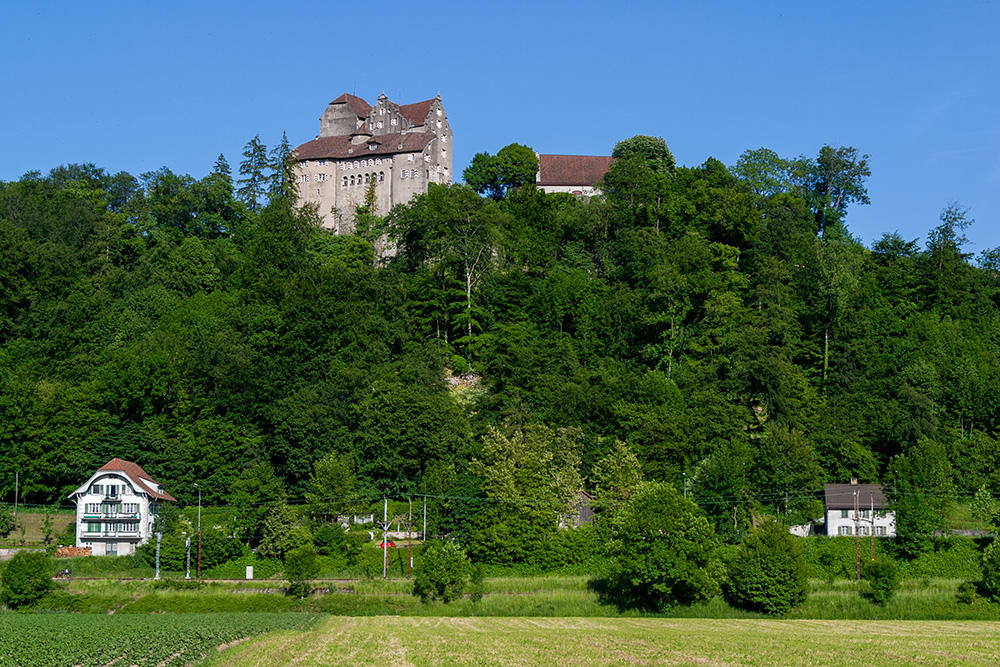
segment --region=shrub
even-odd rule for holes
[[[317,562],[315,549],[310,543],[293,549],[286,553],[285,564],[285,575],[289,582],[291,594],[297,595],[302,599],[309,590],[309,580],[315,578],[318,573],[319,567]]]
[[[479,602],[482,598],[485,590],[484,581],[484,573],[483,564],[477,563],[472,567],[470,581],[470,594],[473,602]]]
[[[873,601],[882,606],[886,605],[895,593],[899,586],[899,569],[893,561],[888,559],[881,559],[867,562],[862,569],[862,577],[869,582]]]
[[[19,552],[11,560],[3,571],[0,581],[2,588],[0,595],[0,602],[12,608],[17,608],[32,604],[36,602],[53,589],[51,560],[47,554],[39,552]]]
[[[249,554],[230,561],[202,573],[204,577],[226,579],[245,579],[246,566],[254,566],[254,579],[268,579],[282,570],[282,562],[274,559],[261,558],[253,554]]]
[[[982,560],[982,567],[983,585],[987,592],[996,600],[1000,601],[1000,539],[996,539],[983,551]]]
[[[439,599],[447,603],[461,595],[469,576],[470,568],[469,560],[464,552],[456,543],[449,542],[439,547],[428,547],[414,570],[414,580],[413,593],[424,601]]]
[[[8,505],[4,504],[0,504],[0,537],[6,537],[15,528],[15,520]]]
[[[677,604],[689,604],[707,600],[719,591],[716,569],[716,543],[713,529],[704,513],[692,502],[686,499],[671,486],[660,483],[648,483],[639,487],[615,515],[613,521],[615,539],[608,546],[613,559],[607,584],[610,593],[619,596],[624,604],[655,608]]]
[[[959,585],[956,594],[956,602],[961,604],[972,605],[979,597],[977,587],[975,583],[969,582],[964,582]]]
[[[749,534],[729,565],[729,583],[728,590],[731,600],[738,606],[771,614],[784,614],[805,600],[808,592],[807,566],[802,546],[798,539],[790,534],[784,526],[775,522],[769,522]]]

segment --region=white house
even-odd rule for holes
[[[824,488],[824,497],[826,532],[828,536],[862,536],[895,537],[895,513],[888,509],[888,503],[879,484],[858,484],[855,478],[850,484],[826,484]]]
[[[93,555],[125,555],[133,553],[137,545],[151,537],[154,518],[161,502],[177,502],[169,493],[137,464],[114,457],[88,480],[68,497],[77,503],[77,530],[76,547],[91,547]]]

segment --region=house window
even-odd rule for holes
[[[101,524],[98,522],[89,522],[85,525],[87,525],[87,532],[93,533],[100,532],[101,528]]]
[[[102,485],[96,484],[91,487],[91,493],[94,494],[100,494],[103,492]]]
[[[405,179],[407,176],[407,170],[401,170],[400,173],[400,177],[401,179]]]
[[[414,155],[412,154],[408,154],[407,157],[407,161],[409,162],[413,162],[414,160]]]
[[[875,535],[878,536],[883,536],[883,538],[886,534],[886,530],[885,527],[881,526],[876,526],[875,529]]]
[[[841,511],[841,518],[849,518],[849,510],[844,509],[842,510]]]
[[[316,191],[316,196],[317,198],[321,197],[321,192],[319,188],[317,188]]]
[[[320,166],[324,166],[327,164],[327,160],[326,159],[322,159],[318,161]]]
[[[840,536],[849,536],[853,534],[852,527],[850,526],[840,526],[838,531]]]
[[[318,174],[316,177],[318,182],[319,181],[326,181],[328,175],[324,174]]]
[[[384,180],[384,172],[380,171],[379,174],[378,180],[379,182],[383,182]]]
[[[425,154],[424,153],[423,158],[425,162],[430,162],[431,157],[427,154]]]
[[[343,178],[343,187],[347,187],[348,183],[348,176],[345,175]]]
[[[447,135],[445,135],[441,137],[441,141],[442,143],[446,143],[448,142],[448,138]]]
[[[436,111],[437,116],[440,117],[442,116],[442,111],[439,107]]]
[[[353,166],[353,168],[357,169],[360,166],[358,161],[354,161]]]
[[[390,121],[390,125],[393,126],[397,125],[397,120],[396,118],[392,118]]]
[[[106,555],[110,555],[117,556],[118,552],[118,543],[108,543],[106,546]]]
[[[96,514],[100,512],[100,503],[89,503],[85,505],[85,512],[88,514]]]
[[[859,526],[858,531],[858,535],[863,536],[867,536],[869,533],[869,528],[865,526]]]
[[[378,129],[382,129],[383,127],[383,121],[379,120],[381,121],[378,121],[377,126]]]

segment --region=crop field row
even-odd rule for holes
[[[97,667],[107,665],[127,665],[168,667],[196,664],[222,647],[271,631],[309,628],[316,617],[302,614],[198,614],[179,615],[165,614],[137,616],[106,615],[28,614],[0,613],[0,667]]]
[[[641,665],[721,665],[734,666],[821,665],[831,667],[922,665],[996,665],[1000,649],[1000,629],[995,624],[979,622],[877,622],[847,621],[666,619],[496,618],[331,617],[309,632],[279,632],[254,639],[210,658],[207,664],[216,667],[378,665],[428,667],[462,666]]]

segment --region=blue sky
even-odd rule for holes
[[[695,166],[712,156],[731,166],[744,150],[767,147],[785,157],[814,156],[825,143],[853,146],[871,155],[870,206],[853,206],[847,220],[850,230],[867,244],[891,230],[922,243],[945,206],[957,200],[977,222],[967,230],[972,253],[1000,244],[1000,2],[590,2],[422,3],[266,2],[181,2],[164,3],[8,2],[0,14],[0,181],[70,162],[92,162],[112,172],[123,170],[137,175],[163,166],[201,178],[222,152],[236,169],[243,146],[257,133],[271,147],[285,131],[294,145],[315,137],[325,104],[346,91],[373,101],[382,91],[401,104],[441,95],[454,132],[454,168],[459,174],[474,154],[518,141],[542,153],[609,154],[616,141],[641,133],[664,137],[681,165]]]

